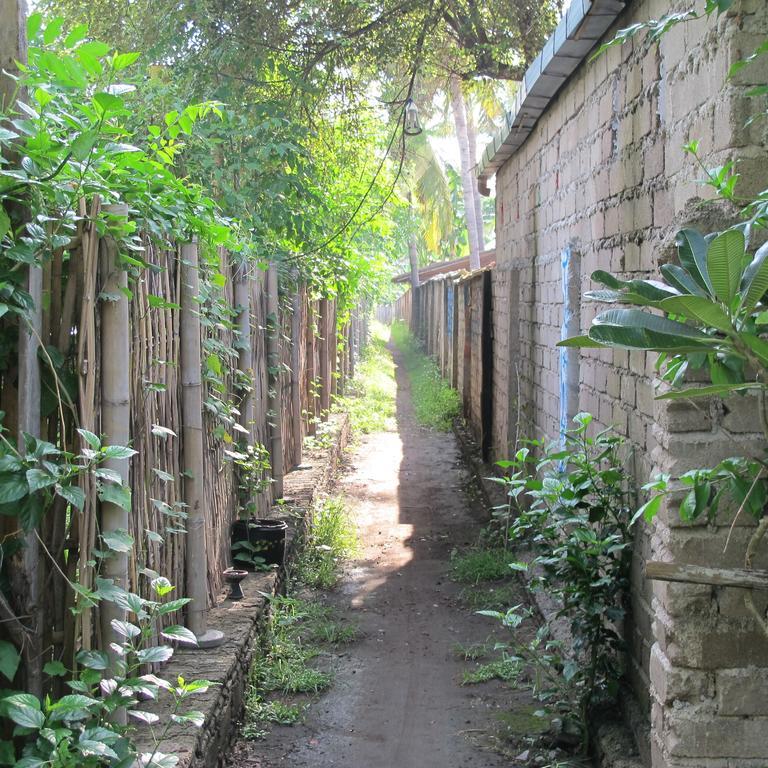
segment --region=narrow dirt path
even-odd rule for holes
[[[456,656],[455,645],[486,642],[494,629],[491,621],[484,621],[459,604],[459,587],[449,578],[451,550],[474,543],[481,523],[464,491],[467,476],[453,434],[436,432],[420,427],[415,421],[405,372],[397,368],[397,431],[377,433],[361,438],[351,457],[351,465],[340,479],[337,491],[346,497],[358,523],[362,545],[359,558],[349,564],[343,582],[331,599],[340,612],[357,621],[363,638],[343,650],[334,663],[335,681],[331,689],[310,706],[305,723],[291,727],[275,727],[263,741],[237,743],[230,765],[240,768],[290,766],[297,768],[490,768],[513,765],[508,758],[477,746],[483,735],[499,728],[499,716],[518,700],[527,707],[528,697],[496,681],[477,686],[461,687],[461,674],[468,664]]]

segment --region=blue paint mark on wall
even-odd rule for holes
[[[561,439],[569,426],[568,401],[568,380],[569,352],[568,348],[560,347],[559,352],[559,389],[560,397],[559,420],[559,428]],[[572,311],[569,299],[569,271],[571,255],[571,250],[569,246],[561,252],[561,282],[563,305],[563,318],[561,328],[561,340],[568,337]]]

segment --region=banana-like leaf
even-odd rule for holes
[[[730,306],[738,290],[744,268],[745,254],[745,242],[743,232],[736,230],[726,230],[715,237],[709,246],[707,253],[707,267],[711,283],[715,294],[726,306]]]
[[[700,287],[687,270],[680,266],[675,264],[664,264],[659,268],[662,274],[669,284],[675,287],[683,294],[690,294],[700,296],[708,296],[708,294],[704,289]]]
[[[681,266],[688,272],[698,285],[710,294],[714,292],[708,275],[707,260],[707,241],[698,231],[691,229],[683,229],[678,233],[676,242],[678,249],[678,256]]]
[[[768,290],[768,243],[764,243],[756,253],[752,261],[744,272],[740,286],[742,296],[740,308],[748,313],[752,312]]]
[[[597,289],[599,290],[589,291],[584,294],[584,298],[590,301],[595,301],[605,303],[625,303],[625,298],[626,294],[621,290],[609,289]]]
[[[740,336],[743,342],[747,344],[763,366],[768,368],[768,341],[756,336],[745,333]]]
[[[653,280],[631,280],[626,283],[627,289],[631,292],[639,295],[651,302],[658,302],[670,297],[680,295],[680,292],[675,288],[661,281]]]
[[[591,278],[593,281],[604,285],[609,288],[619,290],[625,285],[625,281],[622,281],[607,271],[601,270],[597,270],[592,273]]]
[[[718,303],[704,297],[687,295],[669,298],[659,303],[659,307],[665,312],[684,316],[692,320],[696,320],[709,327],[715,328],[725,333],[732,333],[734,329],[731,320]]]
[[[764,389],[764,385],[754,382],[746,383],[713,385],[701,387],[689,387],[685,389],[670,391],[656,397],[657,400],[669,400],[694,398],[727,395],[735,392],[751,390]]]
[[[561,347],[571,348],[575,347],[580,348],[603,348],[606,346],[596,341],[587,335],[580,335],[559,341],[556,346]]]
[[[597,315],[588,334],[594,340],[607,345],[631,349],[643,349],[678,353],[687,352],[704,351],[718,341],[694,327],[635,309],[612,309]]]

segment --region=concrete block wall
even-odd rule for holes
[[[768,81],[765,65],[729,82],[726,75],[732,62],[754,48],[768,31],[768,4],[763,0],[743,0],[726,16],[679,25],[656,46],[646,47],[641,40],[612,49],[592,63],[584,60],[541,116],[529,137],[497,173],[497,266],[494,278],[495,408],[494,449],[498,455],[509,450],[513,414],[520,416],[520,435],[556,437],[560,427],[559,341],[563,322],[562,253],[567,249],[579,254],[582,293],[593,286],[589,275],[599,268],[630,278],[656,275],[661,261],[670,258],[669,240],[680,226],[707,221],[712,229],[724,223],[696,201],[710,195],[698,182],[702,172],[681,148],[695,138],[710,167],[738,158],[740,170],[752,190],[766,187],[766,123],[744,126],[749,110],[744,94],[749,85]],[[768,765],[768,687],[768,639],[759,636],[736,589],[719,590],[648,582],[643,565],[649,558],[709,564],[739,562],[749,527],[735,526],[727,554],[722,553],[728,526],[680,526],[672,506],[652,525],[638,531],[633,569],[632,615],[626,629],[631,651],[630,677],[641,707],[651,721],[651,741],[643,746],[647,762],[657,768],[748,768]],[[585,350],[580,357],[579,409],[593,412],[598,427],[612,425],[628,439],[632,448],[630,469],[641,483],[656,469],[679,471],[688,463],[704,466],[754,440],[743,432],[757,420],[746,399],[696,410],[679,404],[661,407],[654,399],[655,353]],[[636,0],[621,14],[605,39],[618,29],[690,5],[659,0]],[[584,302],[579,306],[583,328],[602,307]],[[518,275],[518,285],[509,291],[510,275]],[[517,323],[508,322],[512,311],[517,312]],[[519,376],[519,389],[509,381]]]

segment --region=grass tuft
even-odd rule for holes
[[[475,666],[475,668],[464,672],[462,678],[462,685],[477,684],[487,682],[491,680],[496,679],[506,682],[514,682],[519,676],[521,671],[519,662],[511,659],[502,659]]]
[[[343,498],[337,497],[328,497],[317,502],[313,508],[306,542],[297,562],[296,575],[299,581],[311,587],[330,589],[336,585],[339,579],[342,561],[352,556],[357,550],[358,544],[356,530]]]
[[[511,553],[501,548],[493,549],[476,549],[452,556],[451,563],[454,578],[459,582],[471,584],[477,584],[481,582],[503,580],[511,575],[510,564],[514,562],[514,557]]]
[[[460,399],[458,393],[443,379],[436,363],[422,352],[417,342],[403,322],[395,322],[391,328],[391,339],[403,356],[403,364],[411,385],[411,395],[416,418],[419,424],[441,431],[450,431],[453,422],[460,412]]]

